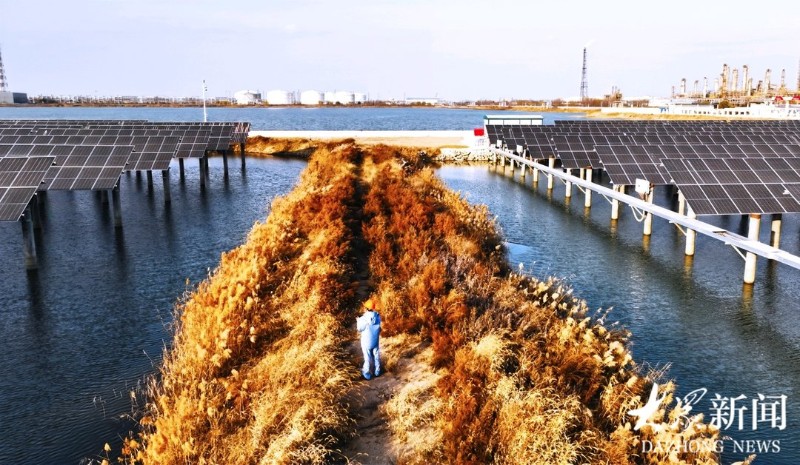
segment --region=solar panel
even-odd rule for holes
[[[114,187],[127,162],[133,147],[129,146],[51,146],[51,155],[55,157],[55,165],[50,167],[44,176],[44,183],[39,190],[97,190],[110,189]]]
[[[800,160],[775,158],[717,159],[689,158],[679,159],[666,159],[661,160],[674,182],[679,188],[697,215],[756,214],[800,212],[800,202],[786,191],[786,185],[800,185]]]
[[[597,145],[596,151],[612,183],[616,185],[634,185],[637,179],[644,179],[655,185],[665,185],[671,183],[667,171],[661,166],[660,161],[663,155],[655,146],[621,145]]]
[[[31,158],[0,158],[0,221],[18,221],[28,204],[35,194],[42,182],[46,173],[51,167],[56,157],[35,157]]]

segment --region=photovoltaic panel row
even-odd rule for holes
[[[670,184],[669,175],[659,162],[665,157],[659,146],[623,145],[599,145],[594,148],[613,185],[634,185],[637,179],[644,179],[655,185],[665,185]]]
[[[132,171],[163,170],[168,169],[171,161],[175,155],[178,147],[178,137],[154,136],[69,136],[65,141],[60,138],[65,136],[51,136],[50,142],[38,144],[29,143],[0,144],[0,156],[28,156],[27,151],[34,149],[40,151],[46,151],[48,147],[79,146],[106,146],[110,147],[121,146],[133,146],[127,169]],[[45,153],[37,153],[31,155],[48,155]]]
[[[126,170],[137,171],[164,170],[169,169],[170,164],[177,151],[179,141],[179,137],[159,137],[154,136],[146,137],[147,141],[142,145],[135,146],[136,150],[130,154],[130,163]],[[140,138],[134,137],[137,144]]]
[[[687,158],[685,159],[663,159],[663,163],[673,181],[684,195],[692,209],[699,215],[758,214],[800,212],[800,203],[787,190],[788,185],[800,185],[800,159],[769,158],[765,159],[705,159]]]
[[[596,145],[624,144],[628,141],[625,136],[613,135],[557,135],[553,136],[553,141],[556,151],[556,155],[562,162],[562,166],[567,169],[584,168],[601,168],[602,164],[600,159],[595,150]]]
[[[176,131],[172,135],[183,136],[178,131],[203,130],[211,131],[210,140],[206,150],[219,151],[227,150],[232,143],[245,143],[250,129],[250,122],[180,122],[176,123],[170,122],[124,121],[93,121],[83,122],[71,120],[48,120],[43,122],[26,122],[28,127],[22,127],[15,125],[5,128],[0,122],[0,135],[83,135],[86,131],[90,131],[89,135],[99,135],[103,136],[112,135],[150,135],[152,131],[163,131],[167,130]],[[185,147],[180,152],[189,156],[202,156],[196,147],[199,143],[197,139],[202,136],[195,135],[191,147]],[[34,143],[29,140],[23,143]],[[13,143],[8,140],[4,143]]]
[[[46,173],[51,167],[56,157],[8,158],[0,158],[0,221],[17,221],[22,216],[25,209],[42,183]]]
[[[131,155],[133,146],[53,146],[52,154],[56,156],[55,165],[45,174],[44,190],[102,190],[114,188]]]

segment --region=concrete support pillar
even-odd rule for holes
[[[179,163],[179,169],[180,181],[184,182],[185,178],[184,165],[184,161],[183,157],[178,159]]]
[[[571,181],[567,180],[565,183],[565,198],[569,199],[572,195],[572,185]],[[569,169],[565,169],[565,171],[567,175],[571,175],[573,170]]]
[[[686,209],[686,201],[684,196],[680,190],[678,190],[678,214],[683,215]]]
[[[204,189],[206,185],[205,162],[205,156],[198,159],[199,165],[200,181],[200,185],[201,189]]]
[[[149,188],[152,188],[153,186],[153,180],[152,171],[150,170],[149,169],[146,173],[147,179],[147,183]]]
[[[619,220],[620,205],[620,201],[612,198],[611,205],[611,220]],[[619,192],[623,192],[623,190],[619,189],[623,186],[614,186],[612,190]]]
[[[538,168],[534,166],[533,171],[533,179],[532,184],[533,186],[537,186],[539,181],[539,170]]]
[[[770,245],[775,248],[779,248],[781,235],[782,215],[780,214],[772,214]]]
[[[553,174],[549,173],[547,175],[547,190],[552,190],[554,187],[554,178]],[[552,170],[555,166],[555,158],[550,158],[548,161],[548,165]]]
[[[592,202],[592,191],[588,187],[585,191],[585,199],[584,208],[591,208]],[[585,170],[585,180],[592,183],[592,170],[593,169],[589,168]]]
[[[227,150],[225,151],[223,151],[223,165],[224,177],[228,177],[228,165]]]
[[[242,142],[240,145],[241,163],[242,167],[245,167],[246,153],[246,143]]]
[[[749,284],[753,284],[755,280],[757,260],[757,255],[751,252],[746,252],[745,260],[744,283]],[[759,237],[761,216],[758,214],[751,214],[749,218],[748,235],[748,239],[758,241]]]
[[[685,256],[693,256],[695,252],[696,231],[687,228],[686,233]],[[691,219],[696,219],[696,215],[690,206],[687,206],[687,217]]]
[[[101,190],[103,191],[99,191],[99,192],[101,199],[101,204],[104,205],[108,205],[109,201],[108,191],[106,190]]]
[[[208,178],[210,178],[210,172],[209,157],[205,156],[207,157],[204,157],[205,172],[205,176]]]
[[[165,204],[170,204],[171,202],[170,180],[169,179],[169,170],[162,170],[162,177],[164,196],[164,200]]]
[[[653,216],[651,212],[646,212],[643,223],[644,223],[643,228],[643,234],[646,236],[650,236],[652,233],[652,228]],[[646,197],[646,201],[650,204],[653,204],[654,189],[651,187]]]
[[[119,191],[119,184],[111,190],[112,204],[113,213],[114,221],[114,227],[118,228],[122,227],[121,206]]]
[[[31,270],[38,268],[38,262],[36,250],[35,239],[33,229],[33,223],[30,216],[32,216],[30,206],[25,211],[21,220],[23,239],[23,243],[24,261],[26,269]]]
[[[41,208],[35,196],[33,200],[29,205],[31,216],[32,227],[36,230],[42,230],[42,224],[40,210]]]

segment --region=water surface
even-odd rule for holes
[[[609,203],[595,193],[591,210],[585,210],[583,195],[574,190],[570,203],[564,200],[564,185],[559,183],[549,196],[543,179],[534,191],[529,174],[524,183],[505,170],[484,166],[446,166],[437,171],[449,187],[461,192],[470,202],[486,204],[495,216],[509,244],[510,263],[538,276],[554,276],[566,281],[591,309],[612,309],[607,321],[616,321],[632,332],[631,340],[634,359],[655,368],[670,366],[667,377],[677,382],[680,397],[695,389],[706,388],[708,393],[696,408],[708,416],[714,412],[711,401],[715,393],[728,398],[745,395],[745,425],[741,432],[736,425],[723,432],[732,438],[725,442],[724,464],[741,459],[748,454],[733,454],[733,440],[780,441],[781,453],[759,454],[759,463],[795,465],[800,458],[800,324],[800,271],[759,258],[756,285],[744,287],[742,283],[744,262],[731,247],[710,238],[698,236],[695,260],[684,259],[684,236],[665,220],[655,218],[651,239],[643,240],[641,223],[636,222],[629,208],[618,222],[611,224]],[[780,431],[762,423],[753,431],[751,420],[752,401],[759,393],[768,396],[787,395],[786,428]],[[800,255],[799,227],[796,215],[784,215],[782,249]],[[739,217],[700,217],[742,234],[747,226]],[[669,206],[673,198],[665,191],[657,190],[656,203]],[[769,241],[769,221],[764,218],[761,241]]]

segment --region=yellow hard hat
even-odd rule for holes
[[[373,299],[369,299],[364,303],[364,307],[370,310],[375,310],[377,307],[376,303]]]

